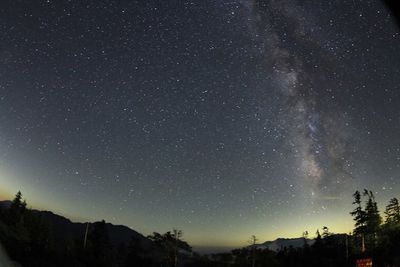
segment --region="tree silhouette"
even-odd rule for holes
[[[255,235],[252,235],[250,238],[249,242],[251,247],[252,255],[251,254],[252,260],[252,265],[250,266],[254,267],[255,265],[255,261],[256,257],[255,253],[256,249],[256,243],[258,240]]]
[[[183,236],[183,232],[182,231],[177,229],[173,229],[173,235],[172,233],[174,240],[173,244],[174,243],[173,247],[174,247],[173,251],[174,255],[174,262],[173,266],[176,267],[178,263],[178,240],[179,242],[182,236]]]
[[[399,202],[397,198],[394,198],[390,199],[389,203],[386,207],[385,213],[386,217],[386,219],[385,223],[391,225],[395,225],[400,223],[400,207]]]
[[[192,250],[188,243],[182,240],[183,232],[174,228],[172,233],[169,231],[162,235],[156,232],[152,233],[154,234],[147,237],[153,241],[156,246],[163,252],[164,258],[168,265],[173,266],[177,266],[178,262],[178,258],[181,251],[191,252]]]
[[[377,233],[379,232],[382,221],[374,195],[372,191],[364,189],[362,196],[367,197],[364,210],[362,207],[361,194],[358,190],[353,194],[354,200],[353,204],[357,205],[355,209],[349,213],[354,217],[355,225],[354,234],[361,236],[361,251],[364,252],[367,243],[369,248],[374,248],[377,244]]]
[[[376,201],[373,192],[365,189],[364,192],[364,196],[368,197],[365,209],[365,229],[367,234],[374,235],[378,232],[380,224],[381,224],[382,220],[381,216],[380,216]]]
[[[356,205],[356,208],[351,212],[349,213],[354,217],[355,225],[354,234],[359,235],[363,235],[365,232],[366,215],[365,212],[362,207],[361,194],[358,190],[353,194],[354,200],[352,205]]]
[[[21,222],[23,218],[23,216],[26,210],[26,205],[27,205],[25,200],[22,200],[22,193],[19,191],[18,191],[13,200],[8,211],[8,219],[10,224],[14,224],[14,225]]]

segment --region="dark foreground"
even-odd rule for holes
[[[386,222],[382,223],[374,197],[366,193],[354,195],[356,208],[351,214],[356,222],[353,235],[329,233],[329,229],[325,226],[323,233],[317,232],[314,240],[307,239],[307,232],[300,247],[289,246],[273,251],[258,245],[252,245],[226,253],[221,253],[201,256],[193,251],[189,244],[182,239],[182,232],[177,230],[163,234],[155,233],[150,236],[146,237],[125,226],[116,226],[103,221],[89,224],[73,223],[67,219],[49,212],[28,209],[19,192],[13,201],[4,201],[0,203],[0,240],[4,248],[5,252],[0,248],[0,264],[5,267],[14,266],[45,267],[49,266],[126,267],[131,266],[150,267],[154,266],[216,267],[275,266],[279,267],[292,266],[322,266],[326,267],[335,266],[356,266],[356,260],[363,258],[372,258],[375,266],[389,267],[400,266],[400,211],[397,199],[392,199],[386,210]],[[362,196],[367,197],[365,209],[361,200]],[[13,263],[4,261],[7,253]]]

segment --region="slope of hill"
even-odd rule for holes
[[[5,200],[4,201],[0,201],[0,208],[6,208],[10,207],[10,206],[12,202],[13,201]]]
[[[48,226],[53,235],[53,236],[59,247],[67,246],[68,242],[73,242],[71,241],[82,239],[82,243],[86,231],[87,223],[80,223],[74,222],[62,216],[52,213],[54,212],[47,211],[31,210],[40,216]],[[143,248],[149,248],[152,242],[141,234],[126,226],[120,225],[114,225],[107,222],[106,227],[111,243],[117,247],[122,243],[126,245],[133,239],[137,240]],[[0,207],[9,207],[11,201],[0,201]],[[94,225],[99,222],[95,222],[93,223],[89,223],[89,231]]]

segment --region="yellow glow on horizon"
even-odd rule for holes
[[[11,181],[16,180],[10,173],[3,171],[5,170],[0,169],[0,182],[1,186],[0,191],[0,199],[3,200],[12,200],[17,192],[19,191],[17,190],[15,190],[15,183],[10,182],[11,179]]]
[[[14,197],[11,193],[7,191],[2,188],[0,188],[0,200],[10,200]]]
[[[353,228],[353,222],[351,216],[349,215],[346,206],[345,211],[340,212],[340,216],[328,214],[324,216],[305,216],[290,220],[285,217],[274,226],[271,221],[272,218],[258,218],[243,225],[234,223],[229,227],[221,226],[217,229],[214,229],[206,234],[198,229],[191,229],[189,226],[187,230],[183,229],[185,234],[183,238],[193,246],[209,246],[225,248],[238,248],[246,246],[250,236],[254,234],[258,239],[260,244],[266,241],[272,241],[278,238],[300,238],[306,229],[309,233],[309,238],[314,238],[317,228],[321,231],[323,226],[327,226],[332,233],[349,233]],[[104,214],[83,213],[82,210],[77,210],[75,201],[61,196],[55,200],[52,195],[47,192],[41,192],[42,188],[36,184],[27,184],[25,180],[13,173],[7,172],[0,168],[0,200],[12,200],[19,189],[22,193],[23,197],[27,199],[28,207],[40,210],[48,210],[65,217],[75,222],[95,221],[104,219],[115,224],[121,224],[130,225],[125,221],[112,221],[111,218]],[[150,234],[154,231],[161,231],[159,228],[151,229],[151,232],[140,228],[138,224],[131,228],[145,235]],[[81,213],[86,214],[85,218],[81,217]]]

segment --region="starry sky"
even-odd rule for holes
[[[353,224],[350,214],[353,191],[366,187],[374,191],[382,210],[390,197],[400,197],[400,52],[399,29],[390,13],[380,2],[373,0],[332,1],[260,0],[145,1],[67,0],[2,0],[0,6],[0,194],[4,200],[20,189],[31,206],[54,211],[78,221],[106,220],[115,224],[124,224],[146,235],[154,231],[164,232],[176,227],[183,230],[185,240],[195,246],[237,246],[246,244],[249,236],[254,234],[263,241],[281,237],[298,237],[305,229],[312,233],[326,225],[334,232],[350,232]]]

